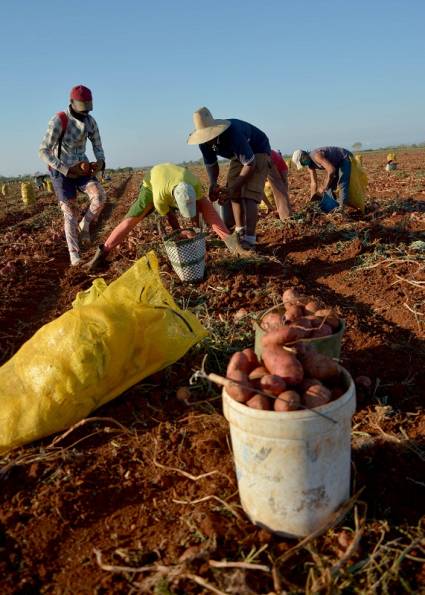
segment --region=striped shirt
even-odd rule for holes
[[[70,167],[81,161],[89,161],[85,153],[87,140],[88,138],[91,142],[96,160],[105,160],[104,153],[97,124],[94,118],[88,114],[84,122],[73,117],[68,108],[65,112],[68,119],[67,127],[62,142],[60,160],[57,156],[59,138],[62,133],[62,122],[57,114],[52,117],[49,122],[47,131],[41,143],[39,150],[39,157],[51,168],[59,171],[66,176]]]

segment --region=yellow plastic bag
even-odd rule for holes
[[[33,205],[36,199],[33,185],[29,182],[22,182],[21,185],[21,194],[22,200],[25,206]]]
[[[365,197],[368,181],[367,174],[355,158],[351,158],[351,171],[349,187],[349,195],[347,203],[351,206],[358,209],[363,213],[365,209]]]
[[[275,204],[272,188],[268,180],[266,180],[264,188],[264,193],[265,197],[269,200],[270,204],[273,205]],[[259,206],[260,209],[264,211],[268,211],[268,208],[264,201],[262,201]]]
[[[79,292],[76,297],[72,303],[73,308],[94,303],[103,293],[108,287],[105,280],[102,278],[96,278],[93,282],[91,287],[87,290]]]
[[[207,334],[195,316],[189,312],[180,310],[160,280],[157,257],[151,252],[110,285],[95,281],[91,289],[78,295],[73,308],[35,333],[8,362],[0,368],[0,453],[67,428],[144,378],[174,363]]]

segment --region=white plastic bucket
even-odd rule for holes
[[[242,507],[253,523],[285,536],[294,537],[304,537],[324,526],[329,518],[350,495],[351,439],[351,419],[356,407],[355,388],[352,378],[346,370],[341,369],[348,389],[339,399],[314,410],[327,415],[338,423],[333,423],[311,411],[280,412],[256,410],[234,400],[223,390],[223,406],[224,414],[229,423],[237,478]]]

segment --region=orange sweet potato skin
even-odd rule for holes
[[[325,323],[331,326],[332,330],[334,331],[338,329],[340,324],[339,318],[337,317],[331,309],[323,309],[315,311],[315,315],[318,317],[321,317],[325,319]]]
[[[318,407],[326,404],[330,402],[331,398],[331,391],[324,386],[320,383],[316,383],[311,385],[303,394],[303,401],[306,407],[311,408]]]
[[[255,394],[254,396],[249,399],[247,403],[246,403],[248,407],[259,410],[271,410],[272,408],[271,400],[265,396],[260,394]]]
[[[279,329],[279,328],[283,327],[284,321],[282,317],[279,313],[275,312],[270,312],[264,316],[261,321],[261,328],[266,331],[270,331]]]
[[[253,396],[253,392],[245,386],[249,386],[249,378],[248,376],[250,364],[246,355],[242,352],[238,352],[233,354],[229,362],[226,375],[228,379],[244,384],[244,387],[237,384],[228,386],[226,390],[231,397],[240,402],[246,402]]]
[[[297,341],[308,336],[309,331],[304,329],[291,326],[286,326],[280,329],[271,331],[264,335],[261,340],[264,348],[272,346],[276,346],[283,345]]]
[[[299,351],[299,354],[306,377],[317,379],[321,381],[330,379],[339,375],[340,371],[339,365],[332,359],[325,355],[315,351],[314,349],[303,348],[303,349]]]
[[[295,410],[299,409],[301,402],[301,398],[298,392],[292,390],[288,390],[281,393],[275,401],[274,404],[274,410],[281,412],[295,411]]]
[[[280,376],[287,384],[292,385],[298,384],[303,380],[304,374],[302,365],[295,355],[284,350],[278,346],[268,347],[263,350],[262,357],[266,368],[274,375]]]
[[[270,374],[266,374],[261,378],[260,382],[260,386],[261,390],[270,393],[275,396],[277,396],[281,393],[286,390],[286,382],[280,376]]]

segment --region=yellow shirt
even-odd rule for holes
[[[179,183],[184,182],[193,186],[196,193],[197,200],[202,199],[202,188],[200,180],[186,168],[170,163],[163,163],[153,167],[144,179],[143,184],[152,190],[154,206],[158,213],[162,216],[166,215],[171,208],[177,208],[177,204],[173,195],[173,190]]]

